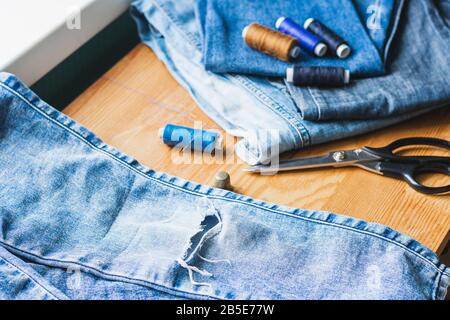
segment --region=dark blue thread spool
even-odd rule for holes
[[[297,39],[301,47],[310,53],[319,57],[323,57],[327,52],[328,48],[326,44],[318,37],[312,33],[306,30],[291,19],[286,17],[280,17],[276,22],[275,27],[281,32],[291,36]]]
[[[169,124],[159,130],[159,135],[160,137],[166,145],[182,149],[193,150],[204,152],[213,152],[214,150],[222,148],[222,139],[220,134],[216,132],[195,129],[171,124]]]
[[[347,85],[350,81],[350,71],[343,68],[337,67],[298,67],[287,68],[286,77],[287,82],[292,83],[296,86],[328,87],[341,87]]]
[[[339,58],[344,59],[348,57],[351,53],[351,49],[347,42],[334,32],[319,21],[312,18],[306,20],[304,24],[304,28],[319,37],[322,38],[329,47]]]

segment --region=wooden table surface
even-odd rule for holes
[[[376,175],[357,168],[328,169],[298,172],[272,176],[260,176],[241,172],[246,165],[236,157],[224,164],[219,161],[209,164],[173,164],[171,151],[157,136],[158,129],[169,123],[173,123],[192,127],[195,121],[203,121],[204,127],[219,128],[196,105],[185,90],[173,79],[165,67],[147,46],[140,44],[63,111],[94,132],[107,143],[136,158],[143,164],[153,169],[205,184],[212,184],[216,171],[225,170],[229,172],[236,192],[267,201],[299,208],[330,211],[386,225],[416,239],[436,252],[441,253],[450,236],[450,196],[430,196],[419,194],[400,181]],[[449,108],[435,112],[384,130],[299,151],[295,156],[311,156],[342,149],[349,149],[365,146],[382,146],[398,138],[412,136],[438,137],[450,140],[450,115]],[[427,183],[450,182],[447,176],[436,178],[429,178]],[[231,148],[234,143],[228,143],[226,148]]]

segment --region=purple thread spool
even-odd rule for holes
[[[339,58],[344,59],[348,57],[351,53],[351,49],[347,42],[334,32],[318,20],[310,18],[305,21],[304,25],[304,29],[305,29],[319,37],[323,39],[330,49],[334,51]]]
[[[296,66],[287,69],[286,74],[286,78],[287,82],[292,83],[296,86],[331,87],[341,87],[346,85],[350,83],[350,71],[343,68],[337,67],[301,67]]]
[[[326,44],[318,37],[312,33],[306,30],[291,19],[286,17],[280,17],[276,22],[276,28],[281,32],[291,36],[297,39],[301,47],[302,47],[309,52],[319,57],[323,57],[327,52],[328,48]]]

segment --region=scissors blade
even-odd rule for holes
[[[356,166],[370,172],[375,173],[380,175],[384,175],[381,169],[381,161],[370,161],[368,162],[359,162],[354,164],[354,166]]]
[[[273,164],[269,166],[262,165],[254,166],[244,169],[244,171],[256,173],[274,173],[282,171],[290,171],[308,169],[326,167],[342,167],[355,165],[360,162],[373,161],[380,158],[363,149],[355,149],[357,150],[340,151],[332,152],[328,154],[320,156],[302,158],[290,160],[282,161],[278,164]]]

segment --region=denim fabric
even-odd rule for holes
[[[242,31],[246,25],[255,22],[274,28],[275,21],[281,16],[288,16],[302,25],[305,20],[312,17],[320,20],[344,38],[350,45],[353,51],[352,55],[347,59],[340,59],[330,56],[326,59],[313,57],[304,52],[297,64],[304,66],[335,66],[344,67],[350,70],[354,76],[371,76],[383,74],[384,70],[383,62],[385,43],[394,32],[391,21],[401,14],[400,5],[403,1],[386,0],[358,1],[347,0],[333,1],[312,0],[308,1],[297,0],[283,1],[261,0],[257,1],[247,0],[199,0],[198,4],[198,17],[202,32],[203,62],[207,70],[220,73],[228,72],[264,76],[285,76],[287,67],[291,65],[249,48],[242,39]]]
[[[287,84],[289,90],[305,119],[324,121],[338,119],[371,119],[382,118],[422,110],[427,110],[430,106],[450,104],[450,28],[446,25],[445,16],[440,14],[433,1],[411,0],[405,6],[405,11],[398,28],[397,35],[391,45],[391,50],[388,62],[388,74],[375,78],[360,79],[345,89],[336,89],[322,90],[314,88],[304,89]]]
[[[375,46],[376,46],[380,54],[384,61],[389,51],[388,49],[390,41],[392,40],[396,32],[397,22],[401,14],[404,2],[405,1],[391,0],[386,1],[384,0],[357,0],[353,2],[365,28]]]
[[[65,300],[68,298],[46,280],[35,270],[30,266],[0,246],[0,300]],[[0,213],[2,210],[0,206]]]
[[[428,85],[424,86],[425,90],[418,95],[414,90],[402,91],[414,85],[408,80],[412,75],[412,70],[402,60],[412,50],[405,40],[396,49],[402,53],[396,61],[391,74],[381,80],[386,84],[382,87],[378,86],[377,78],[340,90],[316,90],[312,88],[301,88],[287,87],[284,83],[265,78],[230,74],[217,74],[205,70],[202,64],[202,46],[200,26],[195,16],[205,16],[198,12],[205,8],[193,5],[197,2],[190,0],[140,0],[133,3],[131,11],[137,22],[141,38],[158,56],[166,65],[171,73],[190,93],[205,113],[231,134],[242,138],[235,148],[239,157],[251,164],[268,161],[279,153],[360,134],[388,126],[443,106],[448,102],[447,92],[449,86],[443,87],[443,79],[437,73],[431,80],[422,66],[414,77],[430,80],[435,87]],[[434,7],[430,1],[410,0],[403,11],[403,16],[420,18],[419,22],[429,34],[437,37],[429,52],[434,58],[435,52],[441,64],[447,58],[441,54],[448,45],[443,38],[448,32],[448,28],[433,11]],[[357,118],[371,117],[371,120],[309,121],[304,118],[322,119],[331,113],[335,116]],[[404,19],[406,31],[415,22],[410,19]],[[425,58],[426,63],[434,69],[438,63]],[[267,131],[279,133],[275,139],[267,139],[272,135]],[[350,95],[355,98],[356,104],[350,100]],[[383,98],[385,92],[390,93]],[[447,65],[441,65],[444,70]]]
[[[252,199],[245,196],[186,181],[142,166],[137,161],[106,144],[85,128],[42,101],[12,75],[0,72],[0,296],[5,298],[70,299],[304,299],[443,299],[450,281],[450,269],[441,263],[433,252],[410,238],[383,226],[329,213],[289,208]]]

